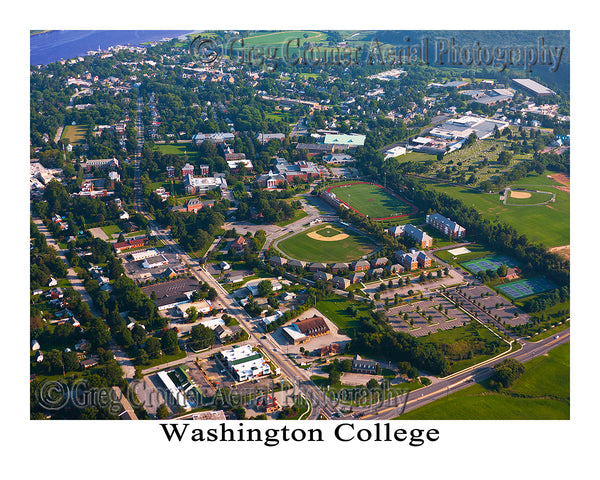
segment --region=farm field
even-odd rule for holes
[[[278,46],[286,43],[291,40],[300,39],[300,45],[306,42],[316,43],[321,41],[325,41],[327,35],[323,32],[311,31],[295,31],[290,31],[258,32],[244,38],[244,47],[253,46],[260,46],[269,45]],[[297,46],[295,41],[291,43],[292,48]]]
[[[374,219],[389,219],[390,217],[405,216],[414,213],[418,209],[394,196],[380,186],[366,183],[355,183],[346,185],[330,187],[328,190],[335,194],[340,200],[348,205],[354,210],[363,215],[368,216]]]
[[[542,356],[525,363],[525,373],[508,390],[497,393],[486,388],[486,382],[469,387],[454,393],[445,398],[408,412],[396,419],[406,420],[415,419],[459,420],[507,420],[570,419],[570,343],[552,349],[547,356]]]
[[[511,206],[502,204],[497,193],[493,194],[478,193],[463,187],[444,184],[429,183],[427,187],[440,192],[444,192],[450,196],[459,199],[466,205],[477,209],[482,216],[491,221],[500,221],[509,224],[520,233],[525,234],[530,241],[539,242],[548,247],[562,246],[570,243],[570,195],[564,191],[552,188],[548,190],[556,194],[555,203],[539,206]],[[550,181],[554,187],[559,184],[548,179],[544,176],[538,176],[534,179],[524,178],[513,186],[524,186],[539,181],[541,186],[543,182]]]
[[[376,245],[366,237],[352,232],[337,225],[321,224],[279,242],[278,247],[282,252],[292,258],[309,262],[321,262],[325,263],[344,262],[350,262],[370,253],[376,249]],[[333,232],[328,236],[322,235],[320,239],[313,234],[328,229]],[[337,235],[341,235],[339,239],[335,239]],[[333,230],[337,232],[334,237]]]

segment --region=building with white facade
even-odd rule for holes
[[[235,346],[229,350],[221,351],[220,355],[230,371],[238,381],[243,381],[272,373],[270,367],[261,353],[253,350],[251,345],[245,345],[243,346]]]

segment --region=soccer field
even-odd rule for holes
[[[324,263],[349,262],[359,259],[375,250],[376,245],[364,236],[356,234],[338,225],[325,224],[316,226],[279,242],[278,247],[282,252],[291,258],[308,262],[320,262]]]
[[[402,200],[381,186],[367,183],[355,183],[345,185],[330,187],[327,191],[336,195],[338,199],[360,214],[376,220],[381,220],[405,216],[415,213],[418,209],[407,202]]]

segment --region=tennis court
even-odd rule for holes
[[[496,270],[503,264],[509,267],[514,267],[519,265],[514,260],[508,257],[504,256],[495,256],[491,257],[487,257],[473,260],[462,263],[461,265],[466,268],[473,273],[476,274],[482,271],[490,270]]]
[[[551,290],[557,287],[550,282],[542,277],[529,279],[519,280],[495,287],[504,294],[513,300],[533,295]]]

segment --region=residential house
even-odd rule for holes
[[[352,263],[352,270],[356,272],[369,270],[370,266],[369,262],[365,260],[360,260]]]
[[[282,267],[287,263],[287,259],[283,257],[277,256],[273,256],[269,258],[269,263],[271,266],[278,267]]]
[[[341,271],[347,270],[349,269],[349,265],[347,263],[339,262],[338,263],[334,263],[332,266],[332,273],[337,273]]]
[[[352,284],[361,282],[364,278],[366,274],[362,271],[358,272],[352,273],[349,275],[349,279]]]
[[[239,236],[236,240],[232,242],[231,247],[231,248],[237,252],[239,252],[243,251],[246,244],[246,240],[243,236]]]
[[[386,266],[388,262],[388,259],[385,257],[380,257],[382,258],[373,259],[371,262],[371,267],[374,268],[380,268]]]
[[[327,281],[331,280],[333,276],[331,274],[324,271],[316,271],[313,276],[313,279],[316,281],[320,280]]]
[[[352,282],[348,279],[337,276],[336,276],[332,278],[332,283],[334,287],[334,288],[343,289],[347,288],[351,283]]]
[[[308,271],[315,272],[321,270],[326,270],[327,266],[328,265],[318,262],[313,262],[315,263],[311,263],[308,268],[310,270]]]
[[[288,262],[288,266],[301,270],[305,268],[306,264],[306,262],[299,260],[291,260]]]

